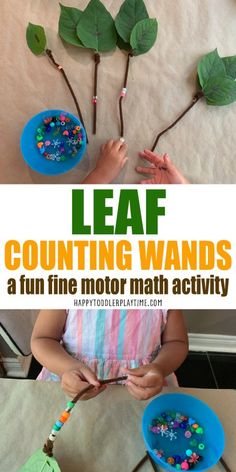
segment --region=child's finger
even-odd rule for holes
[[[105,145],[110,149],[112,148],[114,142],[111,138],[110,141],[109,139]]]
[[[146,367],[141,365],[141,366],[134,368],[123,368],[122,371],[123,372],[128,375],[131,375],[141,377],[145,375],[146,375],[147,371]]]
[[[168,154],[164,154],[163,158],[164,164],[165,164],[167,168],[175,168],[175,167]]]
[[[120,140],[113,141],[113,148],[118,151],[123,147],[121,146],[125,146],[124,142],[123,142],[119,139]]]
[[[127,144],[124,144],[124,143],[120,146],[120,150],[126,154],[128,149],[128,148]]]
[[[91,371],[88,367],[84,366],[86,367],[81,367],[80,370],[87,382],[99,388],[100,384],[95,373]]]
[[[132,394],[132,396],[138,400],[146,400],[153,396],[153,389],[143,388],[138,387],[132,384],[128,384],[127,387],[128,391]]]
[[[92,391],[86,393],[86,394],[82,396],[82,400],[88,400],[95,397],[101,393],[105,390],[106,390],[107,386],[105,385],[104,385],[99,388],[95,388],[91,390]]]
[[[121,168],[123,168],[127,162],[128,161],[128,157],[126,156],[123,160],[121,164]]]
[[[142,180],[138,183],[145,185],[153,184],[157,184],[156,180],[154,179],[144,179],[146,180]]]
[[[130,375],[128,375],[128,384],[130,382],[136,386],[138,387],[145,388],[153,388],[157,384],[158,380],[157,376],[154,374],[148,374],[142,377],[138,377]]]
[[[155,165],[159,165],[159,164],[163,163],[163,159],[162,156],[155,154],[150,151],[144,150],[144,151],[139,153],[139,154],[142,158]]]
[[[144,167],[138,166],[137,165],[136,170],[138,173],[149,174],[154,174],[152,175],[156,174],[156,167]]]

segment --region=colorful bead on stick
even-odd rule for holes
[[[47,456],[52,457],[53,455],[53,444],[56,438],[56,437],[67,420],[69,419],[71,410],[73,409],[80,398],[89,391],[95,387],[90,384],[81,391],[74,397],[72,401],[68,401],[65,410],[61,414],[59,418],[55,423],[52,428],[51,432],[44,445],[43,451]],[[127,376],[122,376],[120,377],[102,380],[100,380],[100,384],[104,384],[102,385],[124,381],[127,379]],[[77,129],[77,132],[81,131]]]
[[[122,90],[120,94],[120,97],[125,97],[127,94],[127,88],[123,87],[125,88],[122,88]]]

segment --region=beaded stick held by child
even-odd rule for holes
[[[33,331],[31,344],[33,354],[44,367],[37,379],[60,381],[62,388],[69,396],[73,397],[90,384],[94,385],[97,389],[87,393],[82,399],[89,399],[100,393],[105,389],[105,385],[101,385],[99,379],[113,378],[127,375],[126,387],[131,395],[137,399],[148,399],[159,393],[165,384],[177,385],[176,379],[173,373],[185,359],[188,350],[187,335],[181,311],[177,310],[123,310],[44,310],[40,312]]]
[[[92,385],[88,385],[88,387],[84,388],[81,392],[74,397],[72,401],[68,401],[65,409],[60,416],[59,420],[56,421],[52,428],[51,432],[42,449],[37,450],[29,459],[24,466],[22,466],[19,472],[30,472],[30,470],[41,472],[44,470],[44,466],[51,472],[61,472],[56,460],[53,457],[53,448],[54,442],[58,434],[65,423],[69,418],[72,410],[80,399],[85,394],[89,391],[95,388],[97,388]],[[128,377],[123,376],[119,378],[101,380],[100,384],[107,384],[124,380]]]

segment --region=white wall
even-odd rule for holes
[[[220,334],[227,335],[236,336],[236,309],[234,310],[184,310],[184,316],[187,324],[188,332],[196,333],[213,334]]]

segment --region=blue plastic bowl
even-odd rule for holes
[[[160,416],[163,411],[172,411],[179,412],[187,416],[195,419],[200,426],[204,428],[204,442],[206,447],[202,453],[199,450],[199,454],[203,456],[203,460],[198,462],[191,470],[203,472],[214,466],[219,460],[223,453],[225,440],[224,439],[224,430],[217,416],[210,407],[198,399],[190,395],[175,393],[161,395],[152,400],[144,410],[142,422],[142,431],[145,444],[147,449],[154,461],[166,470],[173,472],[177,469],[160,458],[152,451],[155,449],[163,449],[167,458],[173,454],[178,454],[191,447],[188,440],[184,437],[184,434],[179,435],[176,440],[168,441],[149,430],[149,426],[156,417]]]
[[[21,135],[20,144],[21,151],[25,161],[34,171],[48,175],[56,175],[64,173],[70,170],[80,162],[86,150],[86,133],[79,119],[75,116],[63,110],[46,110],[34,116],[30,120],[25,126]],[[83,142],[76,156],[70,158],[62,162],[47,160],[40,154],[36,145],[36,134],[37,130],[45,118],[62,114],[71,119],[77,125],[81,127],[82,138]]]

